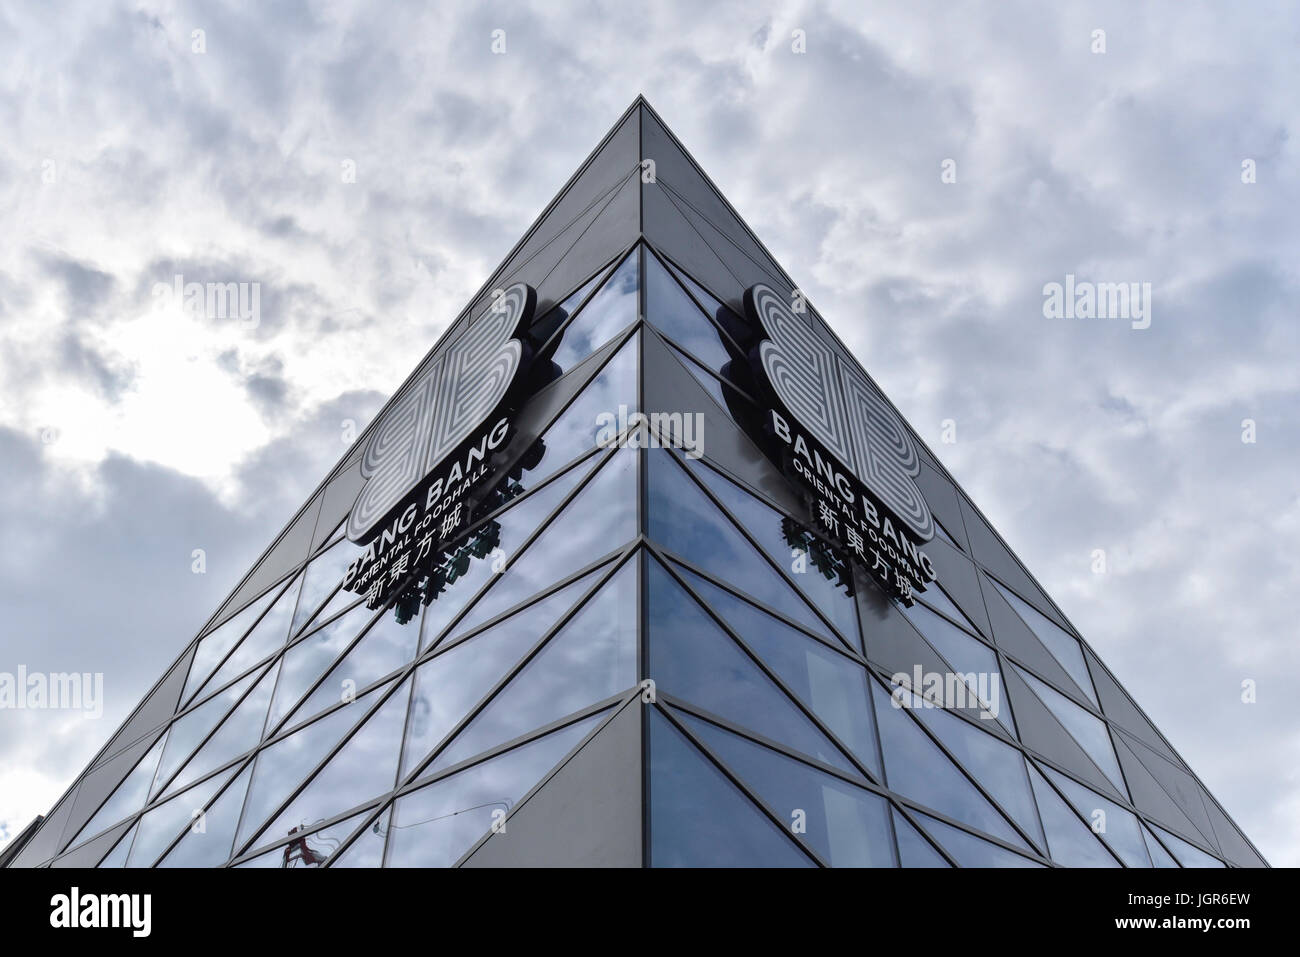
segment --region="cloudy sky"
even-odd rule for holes
[[[104,672],[105,712],[98,722],[60,711],[0,713],[0,843],[50,807],[341,454],[350,423],[364,425],[636,94],[645,95],[1271,863],[1300,865],[1300,662],[1295,596],[1300,575],[1298,275],[1300,15],[1282,3],[1127,5],[738,3],[652,2],[641,4],[242,4],[155,2],[46,4],[0,1],[0,434],[0,670]],[[1151,327],[1120,320],[1044,318],[1043,287],[1070,274],[1087,281],[1151,283]],[[190,318],[153,293],[179,273],[189,280],[261,283],[260,322]],[[206,552],[206,574],[192,573],[194,549]]]

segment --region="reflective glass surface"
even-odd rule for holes
[[[218,665],[280,592],[280,585],[258,599],[207,635],[198,644],[181,698],[185,704],[212,673]]]
[[[134,813],[144,806],[164,747],[165,734],[150,748],[102,806],[89,820],[78,835],[68,846],[74,846],[97,834]]]
[[[1016,733],[1009,702],[1003,691],[1002,677],[993,650],[940,615],[918,603],[904,611],[927,641],[963,678],[966,685],[1012,735]],[[983,696],[978,695],[982,685],[985,691]]]
[[[410,662],[415,656],[419,635],[418,622],[399,623],[393,614],[386,613],[372,626],[330,672],[304,703],[292,713],[290,724],[297,723],[345,699]]]
[[[382,688],[330,713],[269,746],[257,755],[253,775],[236,842],[236,853],[251,835],[256,832],[278,805],[287,800],[297,787],[326,755],[364,715]]]
[[[415,692],[411,705],[401,772],[403,778],[439,744],[459,721],[491,690],[585,593],[606,568],[586,576],[468,640],[448,648],[417,668]]]
[[[150,867],[193,819],[195,812],[201,811],[220,786],[236,772],[215,776],[156,806],[141,817],[132,847],[127,859],[126,867]]]
[[[352,735],[343,746],[263,832],[256,843],[265,843],[308,828],[395,788],[400,745],[410,694],[411,681],[408,677]]]
[[[747,492],[698,460],[688,460],[694,471],[742,525],[763,547],[775,562],[789,569],[792,559],[791,522],[781,513]],[[809,560],[805,571],[791,575],[796,585],[828,616],[855,650],[860,650],[856,602],[834,574],[829,579]]]
[[[1143,824],[1142,829],[1143,839],[1152,859],[1155,868],[1176,868],[1180,866],[1178,863],[1160,843],[1147,827]]]
[[[266,725],[266,732],[273,732],[313,683],[339,658],[376,613],[363,606],[359,606],[332,620],[289,648],[282,659],[281,667]]]
[[[163,793],[171,793],[179,790],[225,763],[255,747],[260,738],[278,667],[278,662],[272,664],[250,693],[238,704],[212,735],[182,767]]]
[[[287,640],[289,626],[300,585],[300,581],[295,581],[258,622],[220,667],[205,687],[205,693],[236,677],[284,646]]]
[[[655,708],[647,711],[650,730],[649,782],[650,864],[655,867],[811,867],[816,864],[739,790]]]
[[[1141,826],[1136,816],[1119,805],[1051,768],[1042,767],[1042,771],[1090,825],[1095,833],[1113,850],[1128,867],[1150,867],[1151,863],[1141,832]]]
[[[161,761],[150,793],[157,796],[175,773],[213,729],[230,711],[255,682],[259,675],[250,674],[213,697],[174,722],[168,734]]]
[[[357,550],[350,542],[341,540],[318,556],[308,565],[305,571],[290,632],[293,636],[313,618],[324,602],[333,595],[342,581]],[[358,596],[340,590],[336,595],[339,609]]]
[[[159,863],[159,867],[216,867],[225,863],[231,856],[231,848],[252,772],[251,762],[205,812],[201,829],[191,828],[180,841]]]
[[[950,866],[924,836],[894,808],[892,813],[901,867],[908,868],[946,868]]]
[[[508,571],[497,578],[471,611],[472,625],[486,621],[631,540],[637,536],[637,451],[626,447],[618,451],[521,555],[508,555]]]
[[[1185,868],[1226,868],[1225,864],[1221,861],[1168,831],[1157,826],[1152,825],[1159,838],[1181,865]]]
[[[672,695],[802,753],[808,754],[850,773],[857,773],[853,766],[822,733],[656,561],[650,561],[647,608],[649,616],[649,678],[655,681],[658,691]]]
[[[121,868],[125,867],[128,855],[136,832],[138,828],[138,824],[128,829],[125,834],[102,860],[97,866],[101,868]]]
[[[866,671],[861,665],[767,614],[729,592],[679,566],[679,571],[695,591],[758,653],[789,687],[855,755],[879,779],[880,771]]]
[[[718,331],[653,254],[646,255],[646,312],[647,320],[709,369],[720,371],[731,358]]]
[[[1025,760],[1021,752],[960,718],[939,708],[917,707],[913,711],[957,760],[999,804],[1004,811],[1037,843],[1040,850],[1045,850],[1044,837],[1030,789]]]
[[[702,720],[678,712],[685,725],[782,820],[786,821],[792,834],[815,851],[824,862],[836,867],[894,867],[895,863],[888,813],[888,803],[880,796]]]
[[[915,815],[929,833],[961,867],[974,868],[1040,867],[1044,865],[984,840],[974,835],[916,811]]]
[[[574,314],[590,292],[595,288],[609,271],[607,267],[602,269],[581,287],[567,297],[564,301],[534,320],[527,333],[527,340],[534,350],[540,349],[550,337],[568,318]]]
[[[392,822],[388,829],[388,867],[450,867],[499,821],[503,821],[519,801],[606,716],[602,713],[572,724],[406,795],[395,802]]]
[[[552,356],[552,360],[562,371],[568,371],[638,318],[639,246],[619,266],[596,294],[561,331],[559,343]]]
[[[990,579],[997,589],[1092,702],[1098,706],[1097,699],[1079,642],[1040,612],[994,579]]]
[[[1030,775],[1047,837],[1050,858],[1055,862],[1071,867],[1119,867],[1119,863],[1106,850],[1089,828],[1074,813],[1032,765]]]
[[[301,843],[295,842],[285,846],[282,852],[283,867],[317,867],[321,858],[336,853],[343,843],[371,812],[367,811],[334,825],[315,831]],[[329,866],[347,868],[381,868],[391,808],[387,808]]]
[[[888,784],[891,789],[922,804],[1013,844],[1029,848],[1023,840],[997,811],[956,768],[902,707],[896,707],[894,698],[873,681],[872,686]]]
[[[1062,694],[1017,666],[1017,672],[1030,686],[1040,699],[1118,789],[1121,795],[1127,794],[1118,762],[1106,726],[1102,721]]]
[[[636,557],[625,563],[596,593],[463,730],[446,750],[429,766],[431,771],[444,769],[635,686],[636,682],[637,625],[635,616],[638,576]]]
[[[649,534],[652,539],[681,557],[699,566],[715,577],[756,598],[813,631],[830,639],[832,633],[811,611],[790,586],[688,477],[665,450],[652,450],[647,453],[649,484]]]
[[[504,556],[514,554],[574,488],[602,460],[597,456],[570,469],[492,519],[497,528],[497,547]],[[446,589],[425,608],[421,648],[426,648],[437,641],[452,620],[498,572],[500,567],[496,559],[489,556],[489,560],[470,560],[447,585]]]

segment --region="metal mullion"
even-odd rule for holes
[[[464,772],[547,736],[563,728],[612,708],[613,712],[590,732],[573,750],[579,749],[604,728],[621,709],[620,702],[625,704],[641,692],[639,688],[634,688],[597,702],[456,764],[423,779],[405,781],[391,791],[367,802],[365,806],[371,807],[371,812],[330,857],[325,866],[329,866],[350,847],[361,832],[370,828],[385,811],[393,807],[399,799]],[[389,849],[385,841],[385,861]]]
[[[230,858],[220,866],[227,867],[234,867],[273,851],[304,837],[309,837],[345,821],[349,818],[365,813],[381,802],[386,799],[386,795],[373,798],[329,818],[318,826],[314,826],[308,831],[302,831],[276,839],[273,843],[260,846],[242,856]]]
[[[669,199],[674,203],[682,217],[706,245],[725,266],[725,262],[716,252],[713,245],[695,226],[681,209],[674,197],[712,227],[729,244],[771,280],[780,284],[784,285],[786,280],[770,271],[769,266],[775,266],[779,274],[781,267],[773,260],[768,264],[761,263],[732,239],[723,228],[691,203],[684,195],[676,191],[668,181],[662,181],[669,195]],[[728,266],[726,271],[731,272]]]
[[[238,640],[232,645],[230,649],[213,667],[211,672],[186,700],[184,706],[178,706],[175,716],[179,715],[182,709],[186,709],[195,703],[207,685],[230,657],[234,654],[251,633],[292,586],[298,573],[303,569],[299,568],[287,576],[288,581],[256,618],[250,627],[243,632]],[[218,629],[214,629],[202,638],[199,643],[214,633]],[[272,586],[265,594],[277,586]],[[198,649],[196,645],[195,654],[196,658]],[[193,659],[191,659],[191,669],[193,666]],[[248,673],[244,671],[240,677]],[[226,688],[232,681],[227,683]],[[211,693],[207,697],[212,697]]]
[[[853,647],[844,636],[840,634],[840,629],[832,624],[812,600],[805,596],[803,592],[777,563],[773,561],[764,548],[756,541],[745,527],[725,506],[701,480],[675,456],[665,450],[661,450],[685,473],[741,534],[744,539],[756,550],[762,560],[780,576],[814,615],[851,651]],[[784,514],[784,510],[774,509],[779,514]],[[860,631],[861,625],[860,620],[858,626]]]
[[[637,642],[637,677],[639,686],[649,681],[649,621],[650,612],[648,595],[650,552],[643,547],[639,559],[636,604]],[[639,821],[642,868],[647,867],[650,860],[650,814],[649,724],[643,712],[640,723],[638,765],[640,772],[641,799]],[[646,258],[650,254],[648,244],[643,243],[639,251],[638,313],[641,320],[639,327],[637,375],[638,407],[644,417],[648,411],[645,358],[645,329],[649,327],[647,319]],[[639,449],[637,467],[638,538],[643,543],[647,541],[650,521],[648,458],[646,449]],[[644,195],[642,191],[639,204],[642,234],[644,215]],[[639,147],[641,132],[641,117],[638,117]],[[639,148],[638,155],[644,155]]]
[[[188,764],[222,727],[231,716],[253,692],[264,678],[274,664],[272,663],[250,683],[248,688],[238,699],[214,724],[208,732],[202,739],[189,753],[157,790],[159,799],[165,793],[166,787],[173,783],[177,777],[185,768]],[[164,744],[164,754],[160,754],[160,765],[167,748]],[[158,783],[157,772],[155,772],[154,784]],[[238,680],[243,680],[246,675]],[[205,780],[206,776],[199,780]],[[146,807],[150,802],[146,801]],[[154,804],[163,803],[159,801]],[[193,783],[186,788],[193,786]]]
[[[789,745],[766,737],[753,729],[746,727],[669,693],[659,693],[658,698],[672,708],[715,725],[729,732],[816,770],[830,775],[840,780],[884,797],[889,797],[890,793],[883,783],[870,777],[855,776],[818,758],[795,751]]]
[[[772,617],[782,624],[817,642],[822,646],[838,653],[864,666],[868,664],[868,660],[859,652],[840,644],[831,644],[827,639],[812,632],[802,625],[789,618],[783,613],[767,605],[757,598],[741,592],[733,585],[721,581],[690,560],[666,548],[659,542],[652,540],[647,545],[667,564],[676,564],[681,566],[762,612]]]
[[[640,242],[639,238],[630,244],[624,252],[615,260],[615,264],[608,274],[602,277],[603,280],[564,321],[537,349],[537,355],[546,355],[556,344],[562,340],[564,334],[580,315],[587,304],[604,288],[605,283],[636,252]],[[634,321],[640,321],[639,314]]]
[[[1084,827],[1094,836],[1103,847],[1122,868],[1129,867],[1099,834],[1093,831],[1091,823],[1074,807],[1073,802],[1060,791],[1045,773],[1030,761],[1030,765],[1038,774],[1051,790]],[[1033,786],[1032,777],[1029,781],[1030,792],[1035,802],[1035,807],[1038,807],[1037,795]],[[1046,828],[1044,825],[1044,843],[1047,844]],[[1040,809],[1039,818],[1041,824],[1042,816]]]
[[[891,792],[890,797],[906,810],[918,812],[1017,855],[1053,867],[1061,866],[1033,848],[1031,841],[1029,851],[1009,843],[1001,838],[976,829],[972,826],[951,817],[945,813],[896,792]],[[917,824],[919,830],[928,837],[923,825]],[[939,840],[931,838],[937,845]]]
[[[598,449],[596,454],[589,453],[589,457],[601,456],[601,461],[579,480],[577,485],[566,495],[548,515],[543,518],[525,540],[521,546],[515,549],[511,562],[484,585],[446,625],[441,635],[445,637],[483,596],[494,586],[501,576],[515,566],[521,556],[550,526],[554,520],[594,479],[619,449],[619,442],[614,442],[609,449]]]
[[[240,851],[245,854],[250,850],[266,825],[271,824],[279,814],[283,813],[302,792],[314,781],[317,776],[344,747],[350,742],[361,727],[368,720],[400,689],[401,682],[399,679],[388,692],[377,695],[375,702],[368,709],[349,729],[344,732],[343,736],[289,794],[287,798],[277,805],[259,826],[259,830],[251,835],[244,844],[240,846]],[[349,707],[356,700],[344,703],[341,707]],[[329,711],[333,714],[338,708]]]
[[[901,803],[897,802],[893,795],[889,795],[891,807],[907,821],[924,841],[937,851],[950,867],[956,868],[960,867],[956,860],[921,826],[914,816],[914,810]],[[898,866],[903,869],[901,849],[901,843],[898,839],[897,827],[893,827],[898,854]],[[893,816],[891,812],[891,826],[893,826]]]
[[[1036,842],[984,787],[946,747],[924,722],[909,716],[908,720],[912,721],[939,749],[950,762],[976,789],[1004,819],[1026,842],[1032,848]],[[880,681],[879,677],[873,670],[869,672],[871,678]],[[919,695],[914,696],[923,701],[928,700]],[[1030,786],[1032,796],[1032,782],[1027,782]],[[871,701],[874,709],[874,695]],[[1041,814],[1038,820],[1041,827]],[[908,711],[906,707],[900,711]],[[885,692],[889,693],[887,685]],[[940,710],[949,711],[944,708]]]
[[[676,285],[698,309],[700,313],[714,330],[724,337],[724,341],[734,349],[736,355],[743,357],[746,353],[726,330],[721,327],[689,289],[684,286],[668,265],[669,260],[665,256],[659,255],[657,247],[647,243],[649,250],[656,256],[664,270]]]
[[[524,806],[528,801],[551,781],[571,760],[627,707],[636,707],[636,699],[640,694],[640,687],[633,687],[630,691],[621,693],[615,697],[616,702],[621,700],[621,704],[611,706],[607,703],[611,698],[601,703],[607,708],[612,707],[611,713],[578,742],[573,748],[518,800],[507,813],[504,823]],[[476,852],[495,833],[491,829],[482,836],[450,866],[457,869]],[[535,734],[529,740],[538,740],[545,735]],[[522,740],[512,744],[517,748],[527,742]],[[568,720],[567,724],[577,723]]]
[[[693,735],[685,725],[677,720],[670,710],[657,706],[655,710],[666,718],[706,760],[713,764],[725,778],[740,790],[742,798],[746,798],[765,816],[773,823],[780,832],[819,867],[826,868],[831,866],[815,852],[787,830],[785,822],[760,798],[752,792],[735,773],[702,742]]]
[[[226,794],[245,770],[251,767],[252,758],[246,754],[232,762],[225,764],[221,772],[214,772],[201,779],[205,781],[242,761],[247,763],[239,767],[226,783],[203,806],[201,810],[204,815],[214,806],[216,802]],[[183,840],[193,824],[193,814],[190,821],[183,825],[178,834],[148,866],[155,867],[164,860],[169,853]],[[235,831],[232,835],[232,844],[237,834],[239,822],[237,817]],[[251,787],[251,773],[248,781]],[[243,801],[240,806],[242,812]]]
[[[869,780],[874,780],[874,776],[859,759],[821,720],[799,697],[794,694],[784,681],[712,607],[707,604],[675,570],[660,564],[710,618],[754,663],[776,686],[780,692],[822,732]]]

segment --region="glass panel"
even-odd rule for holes
[[[596,466],[594,461],[573,467],[486,524],[493,527],[496,545],[506,556],[516,551],[575,487]],[[493,561],[465,559],[454,567],[454,575],[449,574],[446,588],[426,607],[421,649],[430,647],[444,631],[447,625],[475,596],[489,579],[496,574]]]
[[[583,453],[596,447],[598,434],[603,430],[597,419],[603,413],[617,414],[623,406],[629,414],[639,409],[637,379],[639,352],[639,338],[634,336],[625,343],[561,414],[551,423],[525,459],[534,463],[526,467],[526,486],[519,483],[513,475],[506,479],[504,487],[499,487],[496,494],[486,498],[484,506],[476,510],[475,518],[486,514],[527,488],[532,488]]]
[[[704,312],[716,321],[719,326],[732,336],[736,343],[742,350],[747,351],[756,344],[757,336],[747,323],[725,306],[715,297],[684,272],[670,265],[672,272],[695,297]]]
[[[1141,826],[1136,816],[1112,801],[1050,768],[1042,768],[1043,771],[1091,826],[1094,831],[1115,851],[1127,866],[1145,868],[1152,866],[1141,832]],[[1099,811],[1103,813],[1104,817],[1097,816]]]
[[[490,619],[635,538],[637,534],[637,452],[629,447],[618,451],[596,476],[564,509],[520,557],[509,555],[511,562],[507,572],[496,579],[470,614],[470,626]]]
[[[987,710],[997,718],[1013,736],[1016,732],[1009,703],[1002,691],[1002,677],[993,650],[946,619],[918,603],[904,611],[926,640],[963,678],[965,684]]]
[[[220,721],[225,717],[257,679],[258,675],[250,674],[222,692],[216,695],[173,723],[169,732],[161,761],[150,793],[156,796],[169,781],[173,775]]]
[[[679,571],[700,595],[777,673],[786,684],[878,778],[880,770],[866,671],[859,664],[774,618],[725,590],[679,566]]]
[[[131,827],[97,866],[102,869],[117,868],[122,868],[126,866],[127,857],[134,839],[139,824]]]
[[[884,753],[887,782],[890,788],[907,797],[1013,844],[1028,848],[1024,841],[997,811],[957,769],[897,702],[903,698],[894,698],[872,681],[879,732]]]
[[[388,831],[388,867],[450,867],[517,804],[606,714],[599,714],[566,727],[413,792],[395,802],[393,822]]]
[[[663,266],[653,253],[646,256],[646,315],[648,321],[710,369],[720,371],[731,358],[718,331]]]
[[[907,868],[947,868],[951,866],[912,824],[895,808],[891,808],[900,857],[900,866]]]
[[[1055,862],[1071,867],[1119,867],[1119,863],[1110,855],[1092,832],[1074,813],[1032,765],[1029,770],[1048,841],[1050,858]]]
[[[365,713],[381,689],[327,715],[267,747],[258,754],[235,848],[238,853],[245,842],[266,820],[279,804],[288,799],[293,791]]]
[[[993,584],[1080,688],[1095,705],[1099,705],[1078,640],[1066,632],[1040,612],[991,577]]]
[[[219,788],[229,777],[225,775],[217,775],[158,805],[143,815],[137,827],[137,833],[127,860],[126,867],[149,867],[193,819],[194,812],[202,810]]]
[[[368,811],[330,827],[317,831],[301,844],[287,845],[284,867],[319,866],[320,855],[334,853],[370,812]],[[382,866],[385,840],[392,807],[385,809],[330,866],[344,868],[378,868]]]
[[[260,740],[268,704],[270,700],[279,662],[272,665],[253,689],[222,723],[216,731],[183,767],[163,793],[175,793],[209,772],[236,757],[253,749]]]
[[[394,788],[402,734],[410,695],[411,681],[408,677],[351,737],[342,748],[262,833],[257,843],[265,843],[308,828]]]
[[[451,730],[491,689],[587,590],[600,574],[599,569],[468,640],[449,648],[417,668],[415,691],[411,707],[401,771],[403,779]]]
[[[936,839],[960,867],[972,868],[1045,867],[1041,863],[1031,860],[922,813],[914,812],[930,835]]]
[[[290,723],[297,723],[341,701],[354,696],[359,691],[407,664],[414,658],[419,635],[418,622],[399,623],[393,615],[385,613],[360,639],[311,694],[307,701],[293,712]]]
[[[267,852],[249,860],[234,866],[236,868],[273,868],[281,866],[280,857],[281,851],[278,849]]]
[[[703,368],[683,353],[673,349],[675,355],[722,409],[730,411],[729,406],[722,385],[718,379],[706,372]]]
[[[637,675],[637,625],[635,613],[638,582],[638,559],[630,559],[467,726],[452,744],[430,765],[429,771],[441,770],[635,686]]]
[[[960,551],[964,551],[961,546],[957,543],[939,521],[936,519],[934,523],[937,537],[947,542]]]
[[[575,313],[587,296],[609,272],[610,268],[604,268],[562,302],[534,321],[527,334],[527,339],[535,351],[541,348],[566,319]]]
[[[295,582],[253,628],[208,683],[206,687],[210,690],[218,687],[249,669],[255,664],[282,647],[287,641],[289,624],[295,604],[299,583]]]
[[[938,708],[917,706],[920,699],[913,698],[914,712],[957,760],[1000,805],[1005,812],[1043,849],[1046,845],[1028,780],[1025,760],[1021,752],[957,716]]]
[[[81,830],[69,847],[74,846],[103,831],[144,807],[164,746],[165,734],[153,745],[117,787],[113,793]]]
[[[602,287],[560,333],[560,340],[551,360],[563,371],[568,371],[637,319],[639,312],[638,300],[639,246],[621,264]]]
[[[1127,794],[1118,762],[1106,726],[1102,721],[1062,694],[1017,666],[1016,671],[1030,686],[1045,705],[1113,783],[1122,795]]]
[[[1143,824],[1142,831],[1144,840],[1156,868],[1176,868],[1180,866],[1177,862],[1159,842],[1147,827]]]
[[[187,703],[192,693],[198,689],[264,610],[279,593],[277,587],[238,613],[201,640],[196,650],[184,690],[179,700]]]
[[[1225,868],[1226,864],[1202,850],[1162,828],[1152,825],[1154,831],[1176,859],[1185,868]]]
[[[358,596],[341,590],[335,591],[341,583],[356,552],[355,548],[347,541],[340,541],[312,561],[305,571],[290,632],[292,636],[312,619],[319,617],[315,615],[327,598],[331,598],[331,605],[336,599],[340,609]]]
[[[824,861],[835,867],[895,867],[887,804],[880,796],[696,718],[678,712],[677,716],[782,820],[799,840],[813,848]]]
[[[935,583],[930,583],[923,592],[917,592],[915,597],[944,613],[964,627],[972,631],[976,630],[970,622],[968,617],[961,611],[941,587]],[[915,606],[910,608],[899,605],[904,614],[916,621],[913,615],[917,610]],[[922,612],[928,612],[933,615],[930,609],[922,608]]]
[[[649,675],[656,683],[658,690],[694,703],[701,708],[850,773],[858,773],[842,754],[722,630],[711,620],[700,605],[683,590],[657,561],[650,561],[647,607],[649,614]]]
[[[697,460],[688,460],[696,473],[741,524],[763,547],[776,563],[786,568],[790,564],[792,547],[802,547],[801,540],[791,538],[798,528],[796,523]],[[856,604],[851,594],[840,581],[838,572],[818,569],[810,562],[807,572],[792,575],[796,585],[811,598],[849,640],[851,647],[861,651]]]
[[[182,839],[159,863],[159,867],[216,867],[225,863],[231,856],[232,844],[252,772],[251,762],[238,777],[217,799],[205,813],[203,831],[196,831],[192,826]]]
[[[673,726],[653,707],[648,714],[650,723],[649,796],[650,840],[650,865],[656,867],[807,867],[816,865]]]
[[[649,497],[648,532],[652,539],[716,577],[753,596],[817,634],[832,638],[832,633],[811,611],[794,590],[739,533],[731,522],[723,516],[664,450],[653,450],[648,453]]]
[[[274,731],[311,685],[337,660],[365,626],[375,616],[375,612],[361,605],[337,618],[289,648],[282,659],[281,671],[275,690],[266,725],[266,732]]]

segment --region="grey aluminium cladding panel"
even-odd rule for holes
[[[641,752],[643,706],[636,696],[512,812],[501,832],[489,834],[459,865],[463,867],[641,867],[642,860],[643,790]]]

